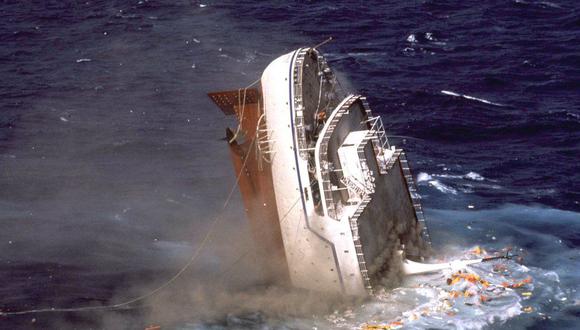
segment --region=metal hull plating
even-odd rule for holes
[[[368,295],[386,279],[402,275],[400,249],[412,255],[421,256],[427,247],[421,236],[427,237],[419,204],[404,153],[388,144],[380,116],[374,117],[364,97],[357,95],[346,95],[324,58],[315,48],[303,48],[275,59],[265,70],[261,78],[261,90],[256,89],[214,93],[209,94],[226,114],[237,114],[240,124],[235,133],[230,130],[228,136],[232,150],[238,150],[234,157],[234,165],[244,177],[240,182],[248,216],[256,239],[256,247],[264,256],[269,251],[277,251],[277,257],[264,259],[266,270],[280,278],[289,278],[293,286],[312,290],[351,295]],[[257,161],[246,161],[254,145]],[[272,187],[274,196],[269,192],[267,187]]]
[[[282,235],[291,281],[295,286],[309,289],[357,295],[372,293],[378,277],[389,271],[398,272],[384,267],[397,257],[396,251],[404,244],[422,248],[420,226],[416,218],[413,206],[397,153],[380,141],[379,130],[374,125],[378,117],[372,117],[365,100],[359,96],[346,97],[336,107],[327,110],[319,130],[313,133],[307,118],[309,111],[305,89],[308,66],[299,56],[308,57],[314,50],[299,49],[272,62],[261,78],[265,116],[270,134],[272,156],[272,173]],[[348,153],[344,147],[342,160],[338,154],[339,147],[352,132],[360,132],[359,151],[362,157],[351,166],[365,167],[368,183],[362,185],[362,191],[355,186],[349,187],[348,177],[341,168],[352,162],[355,157],[344,157]],[[313,176],[312,159],[315,167]],[[319,98],[324,98],[319,90]]]
[[[292,74],[295,68],[297,51],[279,58],[269,65],[262,77],[262,84],[266,121],[271,132],[271,147],[273,151],[272,164],[272,173],[282,235],[292,283],[298,287],[322,291],[339,292],[356,295],[367,294],[359,268],[350,227],[347,221],[336,221],[316,214],[308,172],[308,162],[300,156],[297,137],[298,133],[295,121],[297,110],[294,103],[294,83]]]

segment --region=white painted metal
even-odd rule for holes
[[[299,287],[321,291],[336,292],[352,295],[366,295],[367,293],[361,273],[347,213],[339,221],[316,213],[313,201],[311,191],[307,168],[307,161],[298,155],[296,126],[293,121],[295,117],[293,80],[294,58],[300,50],[280,57],[271,63],[264,72],[261,80],[263,92],[265,114],[268,131],[271,135],[269,140],[277,141],[270,146],[272,153],[272,172],[284,246],[293,285]]]
[[[344,182],[349,190],[349,202],[352,201],[360,202],[364,197],[372,192],[372,183],[363,166],[367,159],[360,159],[359,149],[369,142],[366,137],[369,132],[370,131],[367,130],[363,131],[358,131],[350,132],[338,150],[338,153],[342,171]]]
[[[281,232],[291,280],[294,286],[313,290],[356,295],[365,295],[373,292],[359,233],[360,220],[367,224],[373,221],[389,221],[389,219],[375,219],[371,217],[381,211],[382,195],[377,197],[380,201],[374,201],[375,181],[380,178],[380,186],[384,190],[386,179],[380,176],[387,173],[397,161],[400,154],[388,145],[383,125],[379,117],[373,117],[363,97],[352,95],[344,99],[333,111],[329,111],[314,146],[310,138],[312,131],[306,133],[307,119],[302,97],[302,72],[298,69],[303,63],[307,49],[299,49],[294,52],[279,57],[266,68],[261,79],[264,108],[264,117],[259,128],[260,139],[258,143],[267,142],[268,146],[260,149],[267,152],[271,165],[274,190],[280,221]],[[342,119],[348,120],[335,137],[347,135],[342,142],[334,140],[332,145],[339,159],[330,164],[327,151],[334,130]],[[340,173],[339,180],[341,187],[334,186],[329,178],[330,173]],[[346,201],[337,197],[342,190],[348,190],[350,199]],[[315,173],[309,175],[309,161],[314,160]],[[319,205],[315,205],[313,192],[319,192]],[[360,101],[357,111],[350,111],[350,106]],[[369,160],[375,158],[373,164],[374,171],[369,168]],[[374,246],[375,256],[382,253]],[[367,206],[374,209],[365,214]],[[381,238],[386,238],[377,233],[377,240]]]

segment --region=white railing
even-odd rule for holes
[[[273,130],[267,128],[267,122],[266,124],[265,114],[263,114],[259,117],[257,125],[255,139],[256,147],[256,157],[258,161],[258,166],[259,170],[263,170],[263,162],[271,163],[273,154],[272,145],[275,140],[271,139]]]
[[[386,165],[388,161],[385,154],[385,149],[390,149],[390,144],[389,144],[382,120],[380,116],[369,117],[369,118],[366,122],[370,124],[370,128],[366,138],[365,139],[373,141],[373,145],[377,161],[379,165],[379,169],[381,174],[386,174],[388,169],[387,169]]]

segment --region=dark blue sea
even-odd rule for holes
[[[335,39],[320,49],[349,90],[367,95],[372,110],[382,116],[392,143],[407,150],[421,195],[436,252],[442,259],[478,246],[493,252],[509,246],[524,258],[516,271],[531,274],[535,285],[527,296],[515,295],[495,309],[465,308],[428,321],[404,324],[404,328],[459,329],[578,329],[580,322],[580,6],[575,0],[405,1],[146,1],[1,1],[0,9],[0,312],[118,304],[151,291],[166,282],[187,262],[208,231],[215,216],[222,219],[194,264],[175,281],[148,299],[113,310],[0,315],[0,329],[142,329],[153,324],[165,329],[357,329],[370,320],[387,322],[417,306],[392,296],[392,305],[370,300],[326,303],[311,293],[298,293],[262,285],[254,265],[251,239],[238,192],[224,209],[223,204],[236,180],[224,139],[225,127],[236,125],[214,105],[205,93],[243,87],[258,79],[270,61],[299,47],[316,45],[331,36]]]

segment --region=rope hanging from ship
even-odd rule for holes
[[[16,311],[0,311],[0,316],[11,316],[31,314],[46,313],[86,312],[94,311],[115,310],[121,309],[138,302],[143,301],[163,290],[173,283],[191,267],[198,257],[203,249],[209,241],[217,224],[221,220],[220,213],[211,221],[209,229],[199,245],[185,265],[180,268],[171,278],[159,286],[143,295],[119,303],[100,306],[88,306],[64,308],[53,307]],[[256,143],[260,126],[260,120],[256,129],[256,135],[253,137],[247,152],[243,160],[241,168],[236,177],[235,183],[230,190],[220,212],[223,212],[229,204],[241,177],[252,150],[255,145],[258,150]],[[259,79],[242,89],[238,90],[239,102],[240,107],[239,124],[234,135],[228,142],[230,143],[234,142],[241,131],[242,121],[244,117],[244,112],[247,90],[259,82]],[[230,269],[251,251],[249,249],[236,259],[224,274],[228,274]],[[282,223],[288,216],[288,215],[301,199],[298,198],[293,205],[280,220]],[[242,90],[243,90],[243,102],[241,99]],[[269,158],[263,160],[270,162]],[[263,114],[259,118],[265,118]]]
[[[59,308],[55,307],[15,311],[0,311],[0,316],[10,316],[30,314],[45,313],[79,312],[92,311],[117,310],[128,306],[138,302],[143,301],[163,290],[175,281],[192,266],[211,237],[217,224],[222,219],[221,214],[229,204],[237,186],[246,164],[251,154],[252,149],[256,143],[256,138],[254,135],[247,152],[243,160],[242,166],[236,177],[236,179],[218,215],[211,221],[209,229],[199,245],[185,265],[180,268],[170,279],[154,289],[142,295],[119,303],[100,306],[89,306],[65,308]],[[229,143],[232,143],[241,130],[241,124],[243,116],[243,110],[245,106],[245,99],[246,91],[261,80],[258,79],[243,89],[244,97],[243,105],[241,111],[238,129]],[[240,94],[242,89],[239,90]]]
[[[221,220],[219,214],[213,220],[208,231],[200,244],[186,264],[167,281],[153,290],[147,293],[132,299],[116,304],[100,306],[90,306],[66,308],[48,308],[9,312],[0,311],[0,316],[11,316],[31,314],[46,313],[85,312],[111,310],[118,310],[138,302],[143,301],[161,291],[167,287],[176,280],[191,267],[209,240],[217,223]],[[222,273],[222,279],[227,279],[226,277],[234,267],[240,261],[251,252],[250,248],[239,255],[234,262],[229,265]],[[229,203],[241,176],[243,171],[240,171],[237,176],[236,182],[225,201],[221,211],[223,212]],[[283,223],[290,213],[301,199],[299,197],[292,205],[290,209],[281,218],[280,223]],[[244,160],[244,166],[250,156],[250,152],[254,144],[255,140],[251,144]]]

